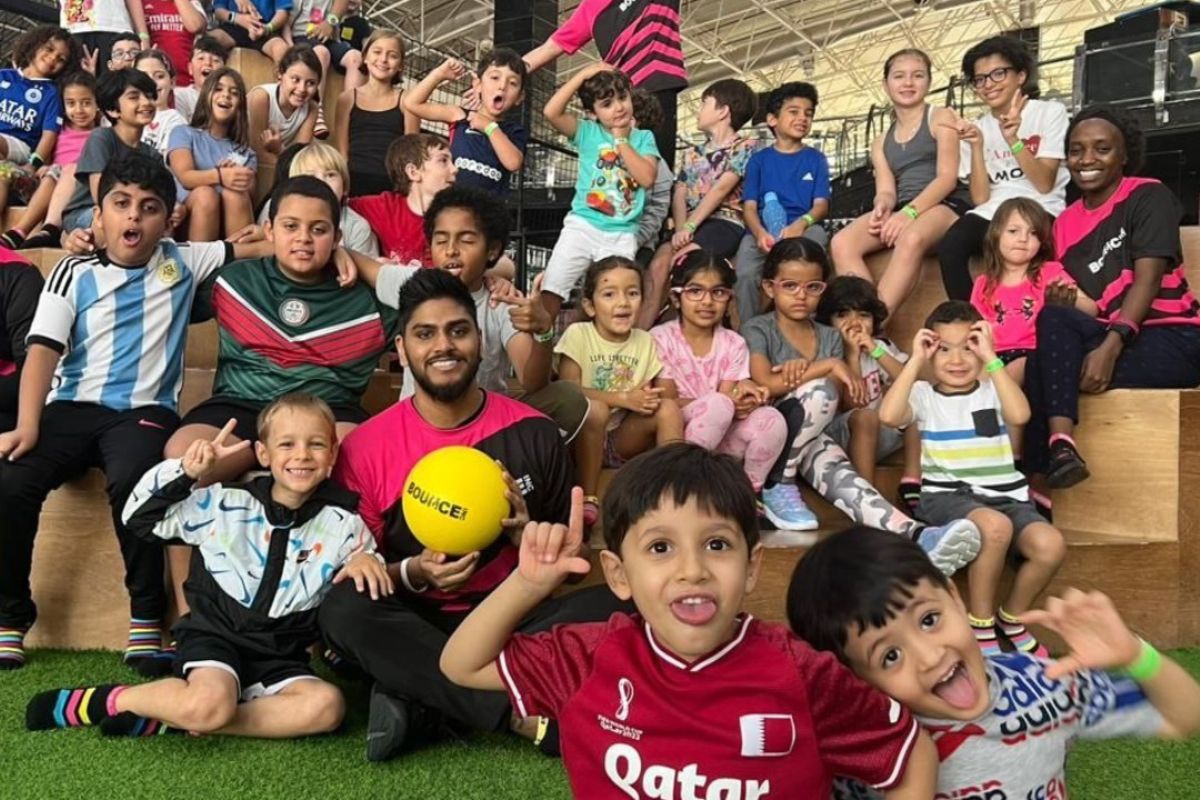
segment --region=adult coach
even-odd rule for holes
[[[679,0],[581,0],[566,22],[561,25],[547,41],[525,55],[524,59],[531,72],[549,64],[563,54],[573,54],[593,39],[602,59],[627,75],[635,87],[641,87],[654,94],[662,106],[664,121],[654,133],[658,150],[666,165],[673,170],[677,127],[677,96],[688,84],[680,31]]]
[[[375,601],[348,583],[334,588],[321,607],[320,621],[326,640],[336,653],[357,664],[373,679],[367,749],[368,760],[379,762],[422,743],[444,721],[482,731],[514,730],[532,737],[538,725],[514,718],[507,694],[461,689],[443,676],[438,664],[445,642],[474,606],[504,580],[517,564],[516,540],[526,519],[567,521],[573,473],[556,425],[523,403],[479,388],[477,381],[482,343],[472,296],[460,279],[442,270],[424,270],[408,281],[400,291],[398,351],[416,381],[415,393],[360,426],[343,441],[334,477],[360,496],[359,512],[375,535],[398,593]],[[411,533],[400,506],[404,484],[413,465],[428,452],[450,445],[473,446],[502,463],[523,496],[512,527],[490,547],[457,559],[422,548]],[[525,621],[522,631],[541,631],[560,623],[604,620],[624,606],[605,586],[584,589],[543,603]]]

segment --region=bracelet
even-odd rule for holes
[[[1002,359],[996,357],[984,365],[984,369],[989,374],[998,372],[1004,369],[1005,365]]]
[[[870,352],[870,356],[877,361],[887,354],[886,348],[880,343],[876,343],[875,348]]]
[[[1021,140],[1018,139],[1017,141],[1013,143],[1010,147],[1010,151],[1015,155],[1019,153],[1025,149],[1025,143]]]
[[[341,22],[341,18],[335,14],[331,13],[326,17],[326,21],[330,24],[331,27],[336,28]]]
[[[139,32],[137,35],[140,41],[149,41],[151,37],[148,33],[144,32]]]
[[[216,169],[218,180],[218,186],[223,186],[223,180],[221,171],[221,167],[217,166]]]
[[[30,155],[29,159],[29,163],[35,168],[39,168],[44,165],[44,161],[40,155],[36,151]]]
[[[813,226],[816,222],[815,218],[810,213],[806,213],[800,218],[805,222],[807,226]]]
[[[499,127],[498,123],[494,121],[485,126],[483,131],[486,136],[490,138]]]
[[[1133,663],[1116,672],[1130,678],[1139,683],[1145,683],[1157,677],[1162,668],[1162,656],[1154,646],[1145,640],[1141,640],[1141,648],[1138,656]]]
[[[614,144],[617,146],[630,144],[628,138],[624,137],[614,137]]]
[[[229,15],[228,24],[236,24],[237,13],[233,11],[229,11]]]
[[[698,226],[690,220],[686,220],[683,227],[693,234],[696,231]]]
[[[545,331],[533,334],[534,341],[540,344],[549,344],[554,340],[556,331],[553,324]]]
[[[276,31],[272,22],[268,22],[264,27],[264,31],[268,36],[273,34]]]
[[[919,214],[918,210],[910,204],[903,206],[901,211],[912,220],[916,220],[918,218]]]

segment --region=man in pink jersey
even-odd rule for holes
[[[440,665],[452,681],[477,690],[506,688],[519,715],[551,715],[559,720],[565,764],[576,798],[664,797],[697,800],[774,798],[826,800],[834,775],[854,775],[892,798],[931,798],[936,778],[936,749],[905,708],[864,684],[830,654],[818,653],[779,625],[760,622],[739,611],[746,594],[754,588],[762,566],[754,492],[736,460],[681,442],[651,451],[629,462],[609,485],[602,514],[606,549],[601,554],[606,580],[617,596],[634,601],[638,615],[615,614],[608,622],[565,625],[537,634],[513,633],[526,614],[570,575],[588,572],[589,562],[583,556],[582,490],[573,489],[570,525],[529,522],[521,539],[519,566],[458,628],[444,649]]]

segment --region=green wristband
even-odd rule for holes
[[[888,353],[886,349],[881,343],[877,343],[874,349],[870,352],[870,356],[874,359],[878,361]]]
[[[625,145],[629,145],[629,139],[626,137],[614,137],[614,143],[616,146]]]
[[[1001,358],[997,357],[985,364],[984,369],[989,374],[998,372],[1004,369],[1005,365]]]
[[[689,220],[684,223],[683,227],[690,232],[694,234],[697,229],[697,225]]]
[[[805,213],[801,218],[806,224],[806,225],[810,227],[816,223],[815,218],[809,213]]]
[[[1015,155],[1025,149],[1025,144],[1022,140],[1018,140],[1010,146],[1010,151]]]
[[[914,220],[918,218],[919,214],[918,210],[910,204],[905,206],[901,209],[902,213]]]
[[[500,127],[497,122],[494,121],[485,126],[484,131],[485,135],[490,138],[495,131]]]
[[[1134,662],[1123,669],[1118,670],[1119,674],[1127,676],[1139,683],[1143,684],[1155,678],[1160,672],[1162,668],[1162,656],[1153,645],[1141,639],[1141,647],[1138,657]]]

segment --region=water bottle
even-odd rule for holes
[[[778,238],[787,224],[786,212],[775,192],[767,192],[764,197],[761,219],[765,228],[771,236]]]

